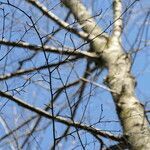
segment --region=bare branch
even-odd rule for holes
[[[61,62],[51,64],[47,65],[43,65],[39,67],[36,67],[24,70],[22,69],[12,73],[10,73],[3,75],[0,76],[0,81],[6,80],[14,77],[20,76],[25,74],[30,73],[37,71],[43,70],[48,68],[57,67],[60,65],[67,64],[65,63],[71,62],[77,60],[77,58],[72,58],[74,59],[68,59]]]
[[[85,57],[90,58],[98,58],[98,56],[96,54],[84,51],[79,50],[75,50],[71,48],[66,47],[60,48],[62,47],[58,48],[51,46],[45,45],[47,46],[41,47],[43,46],[39,45],[30,44],[26,42],[21,41],[17,42],[13,42],[5,40],[0,40],[0,44],[2,45],[11,46],[23,48],[26,48],[30,50],[37,51],[43,51],[43,47],[44,49],[45,52],[50,52],[63,55],[67,55],[76,56],[81,58]]]
[[[87,82],[92,84],[103,89],[113,93],[118,93],[118,92],[111,89],[103,85],[101,85],[97,83],[96,83],[93,81],[91,81],[85,78],[81,77],[80,79],[85,82]]]
[[[97,24],[93,18],[82,3],[81,2],[80,0],[61,0],[64,5],[70,9],[74,16],[78,21],[78,22],[81,26],[84,31],[88,34],[90,38],[90,42],[92,50],[98,53],[102,51],[106,46],[108,39],[108,35],[105,33],[103,31]],[[97,45],[98,43],[98,47]]]
[[[114,0],[113,4],[113,8],[114,14],[113,12],[114,16],[114,20],[113,35],[112,36],[117,39],[120,40],[121,35],[123,26],[122,25],[122,4],[121,0]]]
[[[4,129],[7,135],[9,132],[11,132],[11,131],[7,123],[1,115],[0,117],[0,122]],[[15,150],[15,145],[13,143],[9,142],[10,146],[12,150]],[[13,137],[17,146],[18,143],[16,139],[15,135],[13,135]]]
[[[70,126],[84,130],[85,130],[91,133],[92,134],[94,134],[105,137],[106,138],[110,138],[112,140],[118,141],[122,141],[122,138],[118,136],[116,136],[106,131],[102,131],[96,128],[91,127],[86,125],[87,124],[82,124],[74,121],[74,122],[63,117],[59,116],[53,116],[47,112],[39,108],[33,106],[27,103],[22,100],[7,93],[0,91],[0,96],[8,99],[16,103],[20,106],[27,109],[40,115],[44,117],[49,119],[53,119],[58,122],[62,123],[68,126]]]
[[[77,29],[71,27],[71,25],[70,25],[66,22],[62,20],[57,16],[50,11],[42,4],[37,0],[25,0],[30,3],[40,10],[43,14],[54,21],[63,28],[71,32],[84,39],[88,40],[88,34],[82,31],[78,31]]]
[[[99,28],[99,27],[90,14],[81,2],[80,0],[61,0],[63,4],[71,10],[75,17],[78,21],[84,31],[90,35],[91,34],[96,36],[101,33],[102,33],[102,29]]]
[[[37,119],[37,115],[33,116],[24,122],[19,125],[19,126],[14,129],[13,129],[9,132],[0,138],[0,142],[1,141],[8,137],[12,134],[18,130],[23,127],[31,121],[35,119],[36,117]]]

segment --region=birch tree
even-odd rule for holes
[[[150,149],[150,137],[149,120],[148,115],[149,111],[146,107],[146,103],[142,104],[136,91],[137,79],[132,72],[137,54],[145,49],[148,49],[149,19],[149,9],[145,1],[135,0],[128,1],[122,0],[99,1],[89,0],[82,1],[78,0],[44,1],[37,0],[10,1],[0,1],[1,21],[0,31],[1,35],[0,45],[1,53],[0,57],[1,65],[1,76],[0,74],[1,88],[0,92],[1,100],[1,111],[0,120],[2,133],[0,138],[1,148],[20,149],[100,149],[119,149],[146,150]],[[116,113],[118,118],[121,132],[118,134],[112,131],[111,125],[105,128],[101,126],[105,117]],[[132,16],[137,17],[140,21],[136,30],[137,34],[133,41],[128,41],[129,30],[133,30],[137,23],[132,21]],[[106,93],[108,94],[103,97],[114,103],[108,106],[113,110],[104,111],[108,102],[103,101],[96,95]],[[141,10],[139,12],[136,5],[140,5]],[[142,18],[138,17],[142,13]],[[128,45],[128,51],[125,45]]]

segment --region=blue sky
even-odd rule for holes
[[[131,12],[129,10],[124,17],[124,24],[125,28],[122,36],[123,42],[123,46],[126,52],[132,52],[139,47],[142,48],[137,54],[133,66],[132,71],[137,80],[136,94],[142,103],[150,102],[150,91],[149,93],[150,85],[150,55],[149,48],[150,44],[145,46],[146,40],[150,40],[150,31],[148,28],[150,21],[149,16],[144,26],[143,33],[141,30],[138,41],[136,40],[137,36],[149,9],[150,3],[148,0],[142,0],[135,4]],[[85,96],[83,99],[75,120],[80,120],[86,105],[88,103],[85,120],[86,123],[95,123],[98,119],[102,111],[103,120],[95,127],[105,130],[114,131],[113,133],[117,134],[121,133],[121,128],[118,122],[113,122],[118,120],[112,98],[108,91],[98,88],[94,89],[95,87],[89,84],[85,91]],[[26,86],[19,94],[14,91],[15,95],[36,106],[43,108],[50,99],[49,91],[36,84],[37,83],[47,88],[49,87],[48,83],[43,81],[42,77],[45,76],[45,79],[48,80],[48,70],[23,76],[23,78],[17,78],[7,81],[8,86],[10,91],[18,86],[18,90],[22,90],[20,87],[25,83],[25,78],[33,76],[32,79],[33,83],[27,83]],[[9,13],[9,14],[6,20],[6,29],[4,32],[4,38],[8,40],[11,32],[11,41],[17,41],[23,36],[23,41],[29,42],[35,44],[40,44],[39,39],[35,31],[32,29],[25,33],[25,27],[29,28],[28,24],[31,24],[30,20],[23,14],[18,11],[14,12],[13,8],[4,5],[0,7],[5,9],[5,13]],[[102,14],[95,19],[104,30],[112,21],[112,16],[111,1],[105,0],[94,1],[93,8],[91,9],[90,0],[84,0],[89,10],[94,10],[93,15],[102,11]],[[2,110],[3,115],[10,124],[9,125],[13,128],[30,116],[31,116],[31,112],[23,110],[15,104],[9,101]],[[5,59],[2,60],[0,66],[2,69],[1,74],[4,74],[4,63],[7,63],[7,65],[5,73],[16,70],[18,66],[18,60],[22,60],[23,57],[27,57],[34,53],[24,49],[14,48]],[[71,71],[69,82],[77,79],[77,75],[81,76],[85,68],[85,61],[81,60],[74,64],[65,65],[64,67],[60,67],[59,70],[62,80],[65,82]],[[52,130],[51,125],[43,132],[40,132],[39,135],[43,135],[43,139],[38,137],[38,133],[34,134],[40,146],[32,138],[35,150],[36,146],[40,149],[46,149],[52,141]],[[48,43],[49,45],[60,46],[60,43],[64,44],[68,46],[73,46],[72,42],[70,38],[70,34],[63,30],[61,30],[59,34],[56,35],[52,41]],[[37,27],[42,36],[48,33],[51,33],[53,28],[57,28],[55,23],[43,17],[37,22]],[[20,0],[10,1],[17,5],[34,18],[34,21],[43,15],[35,9],[23,1],[19,4]],[[45,63],[44,55],[41,53],[28,62],[23,67],[23,69],[46,64]],[[58,70],[55,70],[52,75],[53,90],[63,85],[59,79]],[[64,18],[66,8],[57,5],[52,11],[62,18]],[[77,141],[72,137],[69,137],[69,139],[65,146],[62,141],[62,149],[71,150],[71,146],[75,145]],[[56,101],[55,111],[58,112],[59,108],[66,100],[66,95],[62,94],[57,102]],[[77,100],[77,96],[73,95],[77,88],[66,91],[68,94],[73,96],[69,98],[73,102]],[[88,134],[82,134],[85,132],[81,132],[83,141],[90,142],[94,138]],[[60,59],[58,55],[50,54],[49,58],[49,62],[53,63]],[[45,0],[45,4],[50,10],[60,1],[50,1],[49,4]],[[84,42],[72,34],[73,41],[77,47]],[[103,79],[107,76],[107,72],[105,69],[99,78],[98,83],[103,85]],[[64,126],[61,124],[56,124],[57,128],[57,135],[59,136]],[[0,56],[2,57],[9,50],[4,46],[2,46]],[[65,109],[60,115],[66,116],[70,114],[69,109]],[[1,90],[6,90],[6,85],[3,81],[0,86]],[[123,0],[124,5],[128,6],[132,1],[128,0],[128,1]],[[10,23],[13,19],[14,22],[13,28],[10,32]],[[0,135],[4,134],[3,126],[0,125]],[[15,115],[11,116],[12,112],[16,112],[18,119],[14,120]],[[94,143],[93,143],[86,147],[89,149],[94,148]],[[111,34],[113,25],[106,32]],[[2,106],[7,100],[2,100],[1,104]],[[106,144],[112,144],[112,142],[106,140]],[[49,121],[42,121],[41,126]],[[30,123],[27,128],[27,129],[33,127]],[[1,23],[0,28],[1,35],[3,23],[2,25]],[[89,92],[91,95],[90,99],[88,102]],[[69,22],[72,22],[73,17],[70,18]],[[150,105],[147,105],[147,109],[150,109]],[[0,15],[2,20],[2,12],[1,10]],[[75,149],[80,150],[80,146]],[[75,68],[72,70],[72,65]],[[15,17],[13,18],[13,11]],[[87,45],[83,48],[89,47]],[[98,145],[97,143],[95,149],[96,149]],[[92,80],[94,75],[90,79]]]

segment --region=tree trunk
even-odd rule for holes
[[[135,94],[135,88],[136,82],[134,78],[131,73],[131,60],[130,56],[123,51],[121,44],[121,29],[122,25],[121,14],[121,4],[120,0],[114,1],[114,27],[113,34],[110,38],[107,34],[102,34],[102,29],[99,28],[96,23],[92,18],[89,13],[80,1],[81,0],[62,0],[63,4],[70,9],[80,24],[83,30],[89,34],[90,36],[94,37],[91,43],[92,51],[96,52],[99,57],[99,65],[103,61],[105,66],[109,72],[105,82],[110,89],[115,92],[111,93],[116,106],[116,109],[122,125],[125,140],[129,144],[129,148],[135,150],[150,150],[150,131],[149,127],[148,122],[144,114],[144,108],[136,97]]]

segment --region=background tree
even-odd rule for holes
[[[1,89],[0,94],[1,98],[0,131],[1,129],[0,146],[3,149],[95,149],[122,149],[145,150],[150,149],[150,134],[148,114],[149,112],[149,102],[148,79],[144,76],[149,74],[149,54],[148,50],[149,46],[149,2],[145,0],[117,0],[111,1],[95,0],[58,0],[54,1],[40,0],[19,0],[11,1],[0,0],[1,36],[0,45]],[[142,87],[141,81],[145,82]]]

